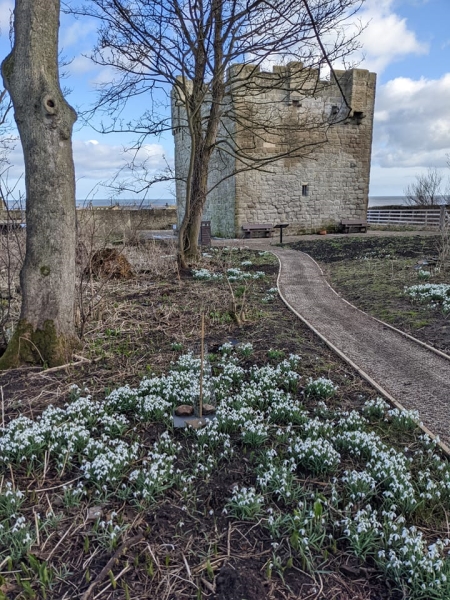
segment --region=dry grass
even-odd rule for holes
[[[15,324],[18,320],[20,311],[20,286],[19,277],[25,253],[26,234],[24,230],[11,228],[12,229],[0,231],[0,347],[5,346],[12,334]]]
[[[178,488],[171,489],[146,508],[120,496],[120,488],[99,498],[92,490],[76,507],[64,504],[64,485],[80,481],[79,469],[69,466],[58,474],[48,454],[40,467],[28,474],[24,465],[7,470],[2,481],[10,481],[28,494],[23,511],[29,522],[35,522],[37,512],[51,522],[46,529],[36,525],[36,542],[31,553],[16,564],[0,562],[0,593],[12,598],[107,600],[175,599],[248,600],[370,600],[401,597],[388,590],[373,568],[356,563],[344,544],[335,552],[317,558],[321,568],[307,572],[299,559],[290,561],[288,540],[278,551],[286,560],[278,572],[267,575],[273,555],[272,541],[260,521],[245,522],[222,515],[224,502],[236,484],[253,484],[254,452],[239,445],[237,454],[217,467],[210,478],[199,481],[194,500]],[[241,301],[243,292],[234,287],[234,300],[226,282],[204,283],[178,274],[173,243],[152,242],[120,248],[132,265],[136,277],[126,281],[91,278],[86,282],[84,302],[93,308],[85,324],[83,347],[75,364],[60,370],[27,368],[0,375],[2,398],[2,420],[6,422],[20,414],[34,418],[48,405],[62,406],[69,398],[69,387],[75,383],[100,400],[108,390],[124,384],[136,385],[144,375],[164,373],[180,353],[198,347],[203,314],[208,350],[213,352],[226,341],[251,342],[255,349],[250,362],[260,365],[267,363],[269,347],[288,356],[291,352],[300,354],[302,378],[328,376],[339,386],[339,393],[328,403],[331,408],[351,409],[361,407],[363,397],[373,397],[373,391],[304,327],[276,297],[269,305],[262,302],[267,290],[275,285],[277,266],[273,258],[239,250],[232,253],[221,251],[214,260],[204,257],[200,266],[223,269],[250,258],[253,270],[265,270],[266,278],[245,289],[243,324],[239,326],[233,316],[236,300]],[[97,520],[107,520],[114,510],[117,520],[126,528],[115,547],[108,547],[95,530]],[[165,428],[159,422],[134,423],[128,435],[137,436],[143,449],[149,450]],[[327,493],[328,482],[304,473],[298,481],[312,494]],[[184,435],[177,466],[187,471],[197,457],[192,455],[189,436]],[[396,440],[399,447],[415,444],[414,437]],[[50,580],[43,586],[44,567],[48,569]]]

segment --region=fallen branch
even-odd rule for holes
[[[135,545],[144,538],[143,532],[136,536],[131,538],[127,541],[118,549],[100,572],[99,574],[91,584],[81,598],[81,600],[90,600],[93,592],[96,587],[106,578],[117,562],[122,554],[128,549]]]
[[[33,375],[41,375],[39,376],[45,375],[49,373],[56,372],[67,368],[76,366],[87,363],[91,363],[94,362],[90,359],[88,359],[77,355],[73,355],[78,359],[76,362],[71,362],[58,366],[46,369],[32,374]]]

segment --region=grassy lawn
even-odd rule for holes
[[[95,308],[86,324],[83,350],[76,366],[54,372],[28,368],[0,375],[3,426],[0,436],[0,598],[203,599],[229,600],[302,599],[449,599],[450,577],[448,512],[450,508],[450,465],[431,439],[418,429],[419,414],[394,410],[287,310],[276,293],[277,262],[270,254],[230,249],[207,252],[197,269],[185,277],[177,273],[170,248],[150,246],[126,251],[135,275],[129,282],[96,280],[85,301]],[[215,406],[214,417],[199,429],[174,427],[173,410],[180,405],[190,405],[198,412],[200,402]]]
[[[325,241],[309,242],[299,242],[295,247],[308,253],[319,262],[332,286],[346,299],[368,313],[428,343],[445,352],[450,353],[450,309],[444,301],[450,297],[449,288],[440,289],[431,288],[431,293],[427,295],[428,286],[450,285],[450,265],[443,271],[435,272],[433,259],[437,258],[437,249],[438,237],[428,237],[413,236],[381,238],[366,237],[330,238]],[[404,290],[417,285],[427,287],[409,295]]]

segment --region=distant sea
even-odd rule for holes
[[[165,199],[147,199],[143,200],[127,199],[112,200],[108,199],[94,199],[90,201],[77,200],[77,206],[88,205],[90,202],[94,207],[121,206],[130,206],[146,208],[153,207],[163,207],[167,204],[170,206],[175,206],[176,202],[173,198]],[[405,196],[369,196],[369,207],[395,205],[400,205],[405,203]]]
[[[167,206],[172,207],[176,206],[176,202],[174,198],[169,198],[147,199],[143,200],[135,199],[96,199],[77,199],[76,204],[80,208],[84,206],[102,207],[127,206],[135,208],[150,208],[152,207],[159,208]],[[405,204],[405,196],[369,196],[369,207],[373,207]],[[17,208],[16,203],[9,202],[10,208]]]
[[[369,196],[369,204],[368,204],[370,208],[375,207],[406,204],[406,197],[402,196]]]
[[[159,208],[167,206],[171,207],[175,206],[176,202],[173,198],[145,199],[101,199],[96,198],[84,200],[77,199],[76,202],[77,207],[89,206],[98,207],[111,207],[118,206],[138,208],[150,208],[152,207]]]
[[[106,199],[96,199],[90,200],[77,200],[77,206],[81,207],[91,204],[95,207],[122,206],[129,206],[146,208],[153,207],[163,207],[167,204],[170,206],[175,206],[176,202],[173,198],[147,199],[143,200],[129,199],[120,199],[116,200]],[[369,207],[379,206],[396,205],[404,204],[405,200],[405,196],[369,196]]]

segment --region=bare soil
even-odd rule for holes
[[[97,583],[91,599],[145,599],[172,600],[209,598],[213,600],[374,600],[401,599],[401,593],[392,589],[370,563],[363,565],[351,557],[344,545],[319,558],[316,572],[306,574],[300,561],[295,560],[282,576],[274,571],[269,579],[266,569],[274,551],[267,533],[259,524],[236,521],[221,513],[234,483],[253,485],[252,455],[243,446],[241,454],[215,472],[208,483],[198,490],[197,503],[186,512],[180,492],[170,491],[159,501],[144,511],[113,497],[100,510],[105,517],[113,510],[119,512],[129,527],[127,540],[113,552],[95,544],[87,514],[89,504],[95,503],[95,498],[88,498],[84,506],[63,510],[61,500],[62,485],[77,478],[78,472],[68,470],[61,481],[51,470],[41,473],[38,480],[23,469],[13,473],[18,488],[30,491],[26,512],[45,514],[50,508],[58,518],[54,530],[33,549],[34,556],[56,570],[66,568],[65,575],[57,577],[45,593],[48,599],[82,598],[93,581]],[[101,397],[111,389],[125,384],[136,385],[144,375],[164,372],[180,353],[199,348],[201,313],[206,319],[206,344],[212,353],[224,342],[251,342],[255,350],[250,362],[262,365],[270,360],[266,354],[269,349],[302,355],[302,378],[330,376],[340,389],[328,404],[350,409],[361,407],[363,400],[376,395],[366,383],[333,353],[285,307],[278,297],[268,304],[261,302],[268,290],[276,285],[277,267],[272,257],[246,251],[240,252],[239,260],[250,258],[254,263],[252,269],[265,271],[266,279],[257,281],[246,296],[244,325],[238,326],[232,314],[230,294],[225,282],[210,284],[194,280],[189,274],[181,277],[170,257],[165,264],[163,256],[171,256],[171,247],[146,248],[148,260],[143,260],[140,253],[126,252],[136,276],[127,281],[95,280],[93,290],[86,290],[86,302],[98,300],[86,324],[82,350],[74,365],[55,370],[31,366],[0,374],[3,420],[7,422],[18,415],[34,417],[50,404],[63,405],[69,398],[71,384],[88,387],[92,396]],[[1,563],[0,598],[43,598],[39,577],[19,565],[11,568]],[[139,429],[143,446],[150,447],[162,431],[158,424],[147,424]],[[177,465],[181,468],[190,461],[187,438],[180,433],[179,440],[185,445]],[[305,489],[320,490],[324,483],[304,473]],[[316,256],[324,263],[335,255],[329,246],[319,246],[324,249]],[[14,573],[26,578],[32,591],[26,596]],[[115,586],[110,578],[110,571],[122,575]],[[397,440],[400,445],[413,443],[414,436],[405,439]]]

